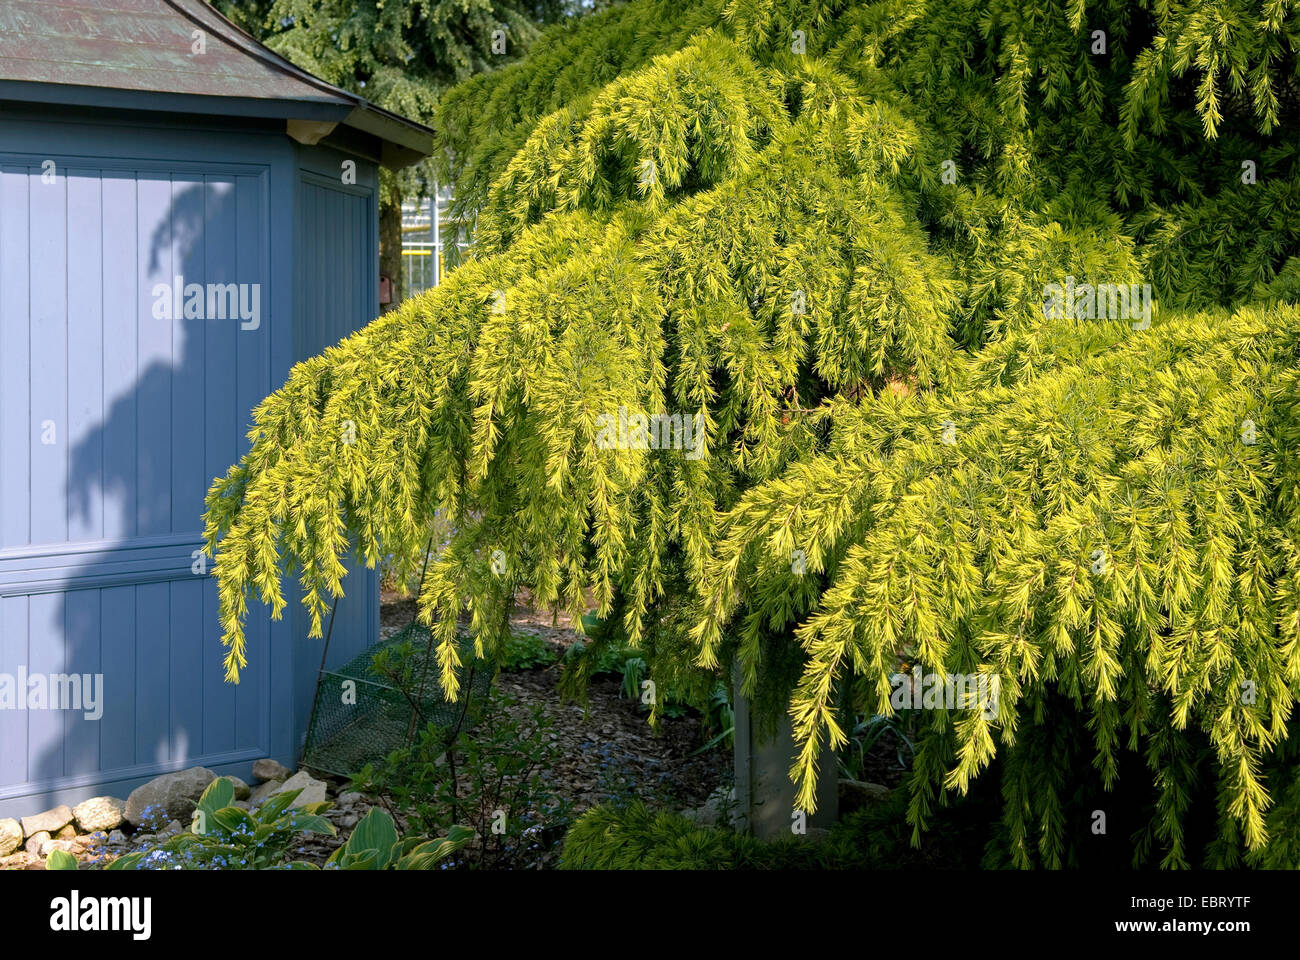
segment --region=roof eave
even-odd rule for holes
[[[32,104],[48,104],[113,109],[158,111],[219,116],[234,116],[288,119],[330,120],[344,122],[355,107],[345,102],[326,100],[291,100],[230,97],[134,90],[129,89],[0,79],[0,100]]]
[[[386,168],[399,169],[411,165],[431,155],[434,149],[433,132],[429,129],[375,106],[361,99],[344,121],[345,125],[377,137],[383,144],[381,162]]]
[[[370,104],[365,100],[347,95],[352,102],[245,98],[159,92],[10,80],[0,80],[0,100],[28,104],[44,104],[185,114],[328,122],[340,123],[381,140],[380,164],[391,169],[400,169],[418,162],[433,153],[433,132],[427,128]]]

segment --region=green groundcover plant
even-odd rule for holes
[[[254,598],[282,612],[284,576],[296,575],[316,631],[339,586],[352,546],[370,564],[390,554],[403,582],[418,573],[431,517],[443,510],[456,531],[419,583],[420,616],[434,627],[445,688],[456,696],[457,620],[467,623],[481,655],[500,655],[515,592],[614,624],[661,688],[715,684],[732,666],[762,715],[790,714],[799,750],[791,771],[805,810],[845,743],[844,712],[892,715],[903,670],[978,679],[996,698],[925,708],[916,732],[906,815],[916,843],[944,804],[992,777],[1002,798],[997,842],[1010,865],[1077,864],[1108,808],[1125,829],[1134,863],[1300,866],[1300,790],[1291,707],[1300,680],[1299,343],[1298,15],[1288,0],[1145,2],[744,0],[689,6],[638,0],[542,34],[525,60],[451,90],[439,109],[442,160],[475,237],[470,259],[442,283],[303,364],[255,411],[251,451],[210,489],[207,516],[231,680],[249,657],[243,626]]]
[[[906,799],[899,791],[867,807],[848,813],[819,839],[789,837],[767,842],[722,826],[703,826],[675,812],[653,809],[637,799],[625,805],[603,804],[586,811],[566,834],[559,867],[568,870],[632,870],[639,869],[836,870],[946,868],[975,865],[984,836],[974,819],[946,819],[941,830],[928,835],[921,850],[911,848],[904,818]]]

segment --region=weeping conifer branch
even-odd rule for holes
[[[1004,803],[1001,850],[1017,866],[1068,862],[1071,785],[1090,766],[1104,791],[1144,766],[1155,808],[1136,849],[1170,867],[1190,863],[1184,819],[1195,782],[1209,775],[1222,834],[1209,859],[1293,864],[1300,837],[1291,711],[1300,680],[1299,262],[1297,153],[1275,133],[1293,115],[1296,24],[1290,3],[1165,5],[1137,14],[1121,5],[743,0],[691,10],[639,0],[541,38],[532,58],[452,91],[443,107],[445,162],[461,188],[458,215],[478,225],[471,257],[442,283],[307,362],[255,410],[250,452],[210,489],[205,533],[216,563],[228,678],[236,681],[250,654],[243,629],[254,597],[281,615],[283,578],[296,576],[313,631],[340,590],[348,554],[416,570],[434,514],[455,517],[455,535],[431,561],[418,596],[419,617],[432,626],[444,691],[457,696],[458,632],[467,624],[480,656],[500,650],[516,590],[580,618],[590,604],[644,651],[654,677],[722,677],[734,658],[751,695],[792,662],[782,696],[799,744],[792,771],[805,810],[845,738],[838,711],[847,686],[864,709],[888,714],[899,667],[997,680],[996,710],[938,710],[927,716],[910,779],[909,819],[919,837],[939,805],[997,767]],[[1044,290],[1065,283],[1153,288],[1151,323],[1046,315]],[[620,411],[673,414],[700,427],[691,450],[609,449],[601,430]],[[1110,57],[1092,54],[1090,24],[1110,24]],[[603,48],[620,69],[597,71],[577,53]],[[1259,183],[1239,179],[1242,159],[1255,161]],[[1245,217],[1256,232],[1224,232]]]

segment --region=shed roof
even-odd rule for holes
[[[309,74],[256,41],[201,0],[5,0],[0,5],[0,99],[277,118],[315,124],[341,123],[377,137],[383,142],[383,163],[401,167],[432,152],[432,131]],[[195,30],[203,31],[204,53],[194,53]]]

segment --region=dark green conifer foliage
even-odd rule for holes
[[[1135,862],[1300,865],[1300,799],[1292,707],[1300,682],[1300,308],[1297,17],[1291,2],[1118,3],[741,0],[698,10],[638,0],[542,36],[528,60],[451,91],[439,120],[467,222],[475,222],[474,255],[443,284],[305,363],[255,413],[252,450],[208,494],[208,539],[215,553],[230,678],[247,662],[242,623],[254,592],[280,612],[286,565],[300,579],[315,628],[338,590],[349,542],[371,563],[387,552],[415,575],[433,511],[453,516],[458,532],[424,578],[419,607],[439,638],[445,685],[454,686],[456,617],[465,614],[483,651],[499,649],[516,589],[583,614],[589,596],[638,645],[657,681],[720,677],[737,657],[748,689],[790,711],[801,751],[791,771],[810,810],[816,776],[832,769],[845,700],[886,713],[899,665],[999,678],[998,710],[927,710],[910,785],[909,821],[920,832],[950,795],[995,772],[1005,801],[1000,859],[1019,866],[1070,864],[1089,833],[1079,813],[1104,806],[1107,789],[1141,782],[1148,797]],[[1046,284],[1152,284],[1156,306],[1150,324],[1044,315]],[[621,409],[701,417],[704,452],[601,449],[598,417]],[[1218,840],[1194,843],[1185,829],[1193,804],[1212,807]]]

